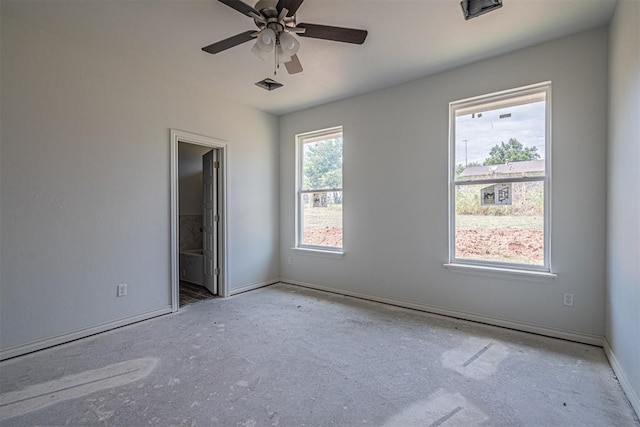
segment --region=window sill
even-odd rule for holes
[[[557,278],[558,274],[543,271],[525,270],[484,266],[453,263],[445,263],[444,267],[451,271],[456,273],[499,278],[511,278],[524,280],[547,281]]]
[[[293,252],[300,255],[311,256],[323,257],[328,258],[339,259],[343,258],[345,254],[341,251],[335,251],[306,248],[295,247],[291,248]]]

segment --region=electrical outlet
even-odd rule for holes
[[[571,293],[564,293],[563,300],[563,304],[566,306],[570,306],[570,307],[574,306],[574,295]]]
[[[118,284],[117,287],[117,297],[122,297],[127,295],[127,284]]]

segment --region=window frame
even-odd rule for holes
[[[303,154],[304,152],[303,148],[305,144],[312,143],[332,138],[341,137],[343,142],[343,148],[341,170],[342,174],[344,171],[344,137],[343,126],[334,126],[334,127],[302,133],[295,136],[295,223],[295,242],[294,249],[308,252],[340,255],[344,253],[344,175],[341,188],[303,189],[303,175],[304,171],[303,164],[304,158]],[[342,247],[321,246],[315,245],[303,244],[303,232],[304,228],[303,217],[303,213],[301,208],[302,198],[303,194],[307,194],[336,191],[342,192]]]
[[[539,83],[451,102],[449,104],[449,166],[448,189],[449,219],[448,223],[449,241],[449,263],[445,266],[452,267],[476,268],[483,271],[492,270],[513,273],[551,273],[551,210],[552,172],[551,168],[552,146],[551,131],[552,93],[552,86],[550,81]],[[455,149],[456,135],[456,111],[463,109],[469,109],[473,107],[494,102],[498,104],[514,98],[541,93],[545,94],[545,175],[538,177],[509,177],[471,181],[456,181],[455,173],[456,167]],[[482,260],[456,257],[455,249],[456,227],[455,219],[456,205],[456,188],[460,186],[484,184],[515,183],[518,182],[542,182],[544,191],[543,240],[544,248],[543,265],[535,265]]]

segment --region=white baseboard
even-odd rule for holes
[[[374,301],[435,314],[492,325],[526,332],[593,345],[603,347],[603,338],[602,336],[546,327],[534,324],[505,319],[498,318],[472,313],[464,312],[432,306],[356,292],[344,290],[321,285],[312,284],[283,278],[280,282],[290,284],[368,300]]]
[[[604,351],[620,384],[636,413],[639,418],[640,416],[640,397],[629,381],[625,371],[616,357],[606,337],[604,340]]]
[[[276,278],[256,283],[243,286],[239,288],[230,290],[229,295],[230,296],[236,295],[245,292],[257,289],[263,287],[275,284],[281,282],[281,278]]]
[[[171,306],[167,306],[162,308],[141,314],[105,323],[92,327],[78,330],[68,333],[18,346],[8,348],[0,351],[0,360],[3,360],[23,355],[50,347],[65,343],[123,326],[145,320],[162,315],[172,313]]]
[[[84,329],[77,330],[72,332],[18,346],[0,350],[0,361],[19,356],[86,337],[127,325],[162,315],[172,313],[172,307],[168,306],[162,308],[138,315],[125,318]],[[280,278],[275,278],[270,280],[247,285],[230,291],[230,296],[267,286],[280,282]]]

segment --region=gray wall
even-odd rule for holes
[[[636,398],[640,389],[639,283],[640,224],[639,163],[640,68],[637,49],[640,5],[633,1],[621,1],[611,26],[610,55],[609,164],[606,160],[607,32],[597,30],[505,55],[395,87],[281,117],[278,139],[278,119],[272,116],[144,72],[115,57],[2,17],[0,124],[0,349],[4,350],[144,314],[169,305],[169,128],[181,129],[229,141],[229,282],[231,290],[283,276],[288,279],[340,290],[518,323],[606,337]],[[553,80],[553,207],[552,264],[559,277],[552,281],[528,281],[451,273],[441,265],[447,260],[447,106],[450,101],[546,80]],[[345,138],[345,258],[337,260],[293,253],[294,134],[344,124]],[[564,308],[561,302],[563,291],[575,293],[576,307]],[[115,299],[115,284],[128,282],[129,297]],[[605,257],[605,233],[608,229],[608,253]],[[605,278],[608,284],[605,326]],[[608,189],[608,204],[601,200]]]
[[[365,295],[462,313],[469,318],[479,315],[523,329],[540,326],[559,333],[584,334],[588,340],[600,341],[604,331],[606,174],[607,84],[607,29],[599,29],[490,59],[402,85],[283,116],[280,121],[281,275],[286,280],[323,286],[354,294]],[[559,278],[549,281],[531,281],[451,272],[442,266],[448,258],[447,208],[448,194],[448,102],[548,80],[552,81],[553,184],[552,191],[552,265]],[[344,259],[333,259],[302,255],[290,250],[294,243],[294,134],[337,125],[344,125]],[[564,291],[575,295],[575,306],[571,308],[562,305]]]
[[[192,144],[182,143],[178,143],[178,168],[179,190],[179,215],[203,215],[202,165],[202,156],[209,151],[211,151],[211,147],[205,147]]]
[[[0,346],[3,350],[130,318],[168,307],[170,300],[170,127],[213,137],[228,141],[228,283],[231,290],[278,277],[278,121],[277,117],[218,98],[197,87],[181,87],[147,70],[134,69],[124,60],[76,41],[66,40],[3,16],[1,32],[1,194],[1,293]],[[116,299],[116,284],[129,283],[129,296]]]
[[[636,410],[640,415],[640,29],[640,1],[620,1],[610,27],[610,65],[609,86],[610,96],[609,117],[608,248],[607,255],[606,340],[623,373],[618,375]]]

